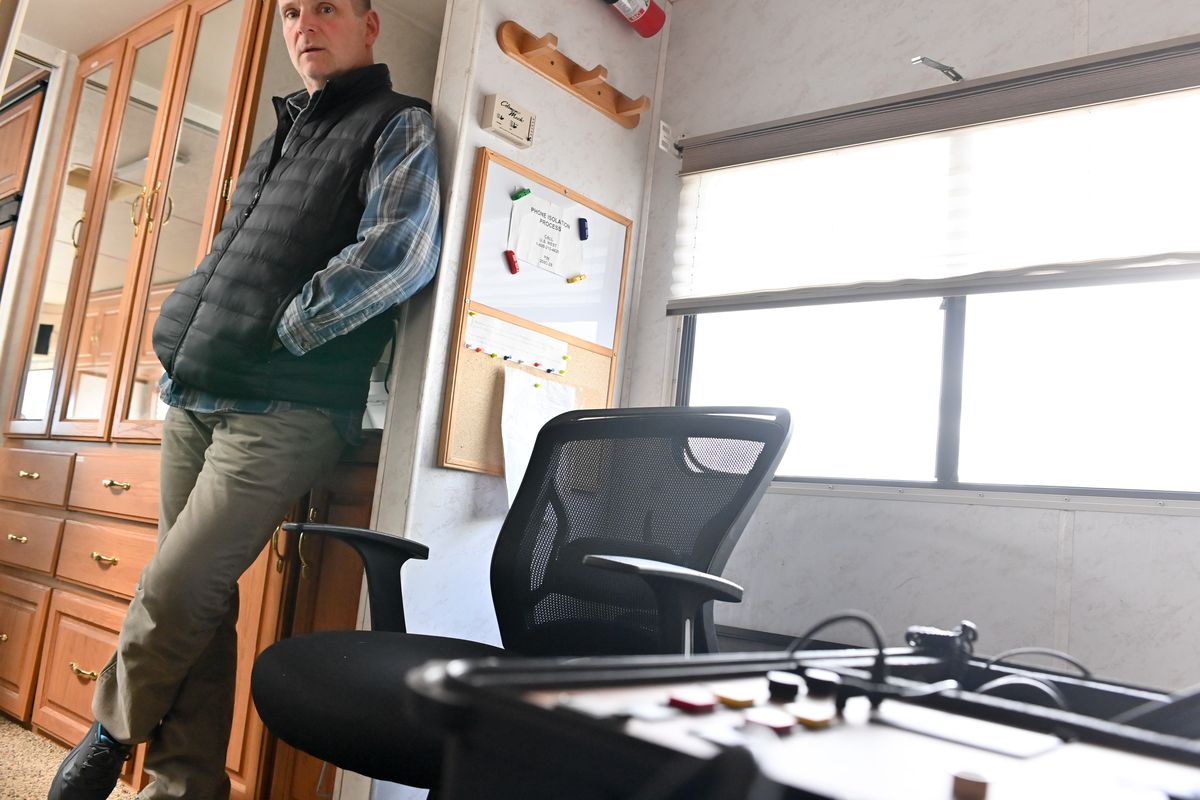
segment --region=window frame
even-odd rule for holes
[[[1031,484],[1002,484],[963,482],[958,479],[966,326],[967,293],[942,297],[943,337],[937,436],[935,451],[935,479],[931,481],[835,477],[812,475],[776,475],[774,481],[796,485],[823,484],[830,488],[846,485],[903,489],[926,489],[993,494],[999,492],[1086,497],[1200,501],[1200,492]],[[698,314],[682,314],[674,405],[691,406],[691,390]],[[751,311],[758,310],[752,307],[734,310]],[[789,306],[818,304],[809,302]],[[839,304],[837,300],[821,304]]]
[[[682,157],[681,176],[863,144],[1200,87],[1200,36],[1189,36],[936,88],[684,139],[677,145]],[[1007,272],[992,283],[975,279],[970,291],[960,291],[962,279],[908,282],[908,287],[848,287],[782,290],[668,300],[667,315],[681,317],[676,379],[675,405],[689,405],[697,314],[917,296],[941,296],[945,308],[942,375],[934,482],[833,478],[818,476],[777,476],[776,481],[798,484],[952,490],[984,493],[1003,492],[1092,497],[1200,501],[1200,492],[1191,492],[1061,486],[963,483],[957,479],[961,414],[966,294],[1021,289],[1021,275]],[[1102,267],[1094,273],[1075,274],[1062,283],[1038,275],[1045,267],[1028,269],[1025,288],[1045,289],[1121,282]],[[1200,254],[1179,254],[1192,263],[1145,270],[1141,279],[1158,280],[1195,272],[1200,265]]]

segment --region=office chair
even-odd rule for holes
[[[373,631],[324,631],[278,641],[259,656],[252,673],[252,694],[263,722],[282,741],[342,768],[382,780],[421,787],[437,787],[442,752],[435,725],[404,712],[411,702],[404,680],[406,672],[429,660],[510,655],[537,656],[620,655],[716,651],[711,600],[740,601],[742,588],[718,576],[776,469],[790,435],[790,417],[786,409],[738,407],[669,407],[571,411],[552,419],[540,430],[519,490],[501,528],[491,560],[491,589],[504,649],[454,638],[406,633],[399,572],[407,560],[428,558],[428,548],[413,541],[366,530],[309,523],[288,523],[287,531],[334,536],[356,548],[364,562]]]

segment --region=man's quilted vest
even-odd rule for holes
[[[392,332],[392,314],[383,314],[299,357],[274,347],[276,327],[286,308],[308,280],[334,256],[355,242],[364,206],[360,196],[360,184],[372,163],[376,141],[390,119],[411,105],[429,109],[427,102],[392,92],[387,66],[378,64],[349,72],[332,80],[309,101],[314,105],[282,155],[282,145],[293,124],[282,99],[274,98],[279,124],[275,136],[262,143],[249,159],[210,252],[166,299],[153,331],[154,350],[170,377],[186,385],[233,399],[285,400],[333,409],[356,409],[364,406],[372,368]]]

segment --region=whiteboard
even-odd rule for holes
[[[438,465],[499,476],[503,473],[502,420],[505,372],[524,371],[539,384],[569,389],[579,407],[604,408],[613,402],[632,223],[586,197],[481,146],[478,151],[461,268],[444,397]],[[579,242],[580,260],[568,269],[561,263],[551,263],[562,275],[529,263],[512,274],[506,256],[513,205],[512,194],[526,187],[540,200],[555,205],[564,231],[582,217],[588,222],[589,238]],[[561,240],[542,250],[539,258],[555,248],[564,253],[570,240]],[[569,284],[566,278],[582,272],[587,279]],[[539,229],[539,243],[547,233],[553,238],[554,227]]]
[[[488,159],[482,190],[468,299],[610,350],[615,349],[632,222],[571,191],[482,147],[479,157]],[[584,280],[568,284],[563,276],[534,266],[523,265],[518,273],[512,275],[504,252],[510,248],[509,235],[513,204],[512,195],[523,188],[563,209],[565,218],[587,220],[588,238],[580,243]]]

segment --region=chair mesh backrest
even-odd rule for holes
[[[570,412],[551,421],[541,430],[520,489],[502,528],[492,561],[492,590],[505,648],[528,655],[561,655],[658,652],[659,621],[655,598],[641,578],[582,565],[582,556],[592,553],[652,558],[718,575],[777,465],[790,430],[787,412],[780,409],[679,408]],[[712,638],[710,613],[701,645]]]

